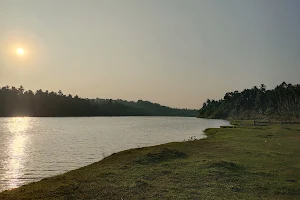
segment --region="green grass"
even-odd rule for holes
[[[6,191],[0,194],[0,200],[11,199],[15,200],[20,199],[116,199],[120,200],[151,199],[300,199],[300,125],[277,124],[264,126],[253,126],[253,121],[235,121],[236,128],[207,129],[208,138],[200,140],[177,143],[172,143],[151,147],[129,150],[114,154],[94,164],[57,176],[45,179],[10,191]]]

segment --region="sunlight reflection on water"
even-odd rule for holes
[[[26,160],[26,148],[29,148],[28,137],[27,132],[29,125],[29,118],[21,117],[17,117],[19,118],[10,118],[11,122],[6,123],[8,129],[10,133],[11,137],[9,138],[10,140],[8,143],[8,155],[6,156],[6,160],[4,160],[4,166],[5,172],[4,179],[7,180],[11,180],[7,183],[11,188],[19,186],[20,184],[20,179],[23,177],[24,173],[24,163]]]

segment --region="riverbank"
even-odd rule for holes
[[[82,199],[164,199],[288,199],[299,199],[300,193],[300,124],[276,124],[261,126],[253,126],[253,121],[235,121],[236,128],[206,129],[207,139],[184,142],[172,143],[151,147],[127,150],[110,156],[97,163],[57,176],[53,177],[12,190],[0,193],[0,199]]]

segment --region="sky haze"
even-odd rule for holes
[[[189,0],[185,1],[175,0],[127,0],[121,1],[111,0],[107,1],[95,0],[0,0],[0,85],[23,86],[27,89],[56,91],[61,90],[65,93],[90,98],[107,98],[133,100],[143,99],[173,107],[188,108],[200,108],[205,100],[222,98],[226,92],[248,88],[263,83],[272,88],[284,81],[294,84],[300,84],[300,0]],[[16,48],[24,48],[24,55],[16,55]]]

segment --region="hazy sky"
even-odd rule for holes
[[[106,0],[0,0],[0,86],[9,85],[17,86],[22,85],[27,89],[40,89],[54,91],[61,89],[64,93],[77,94],[82,97],[119,98],[130,100],[143,99],[175,107],[200,108],[207,98],[222,98],[226,92],[247,88],[264,83],[270,88],[284,81],[295,84],[300,83],[300,0],[146,0]],[[17,56],[15,52],[18,47],[25,49],[25,55]]]

